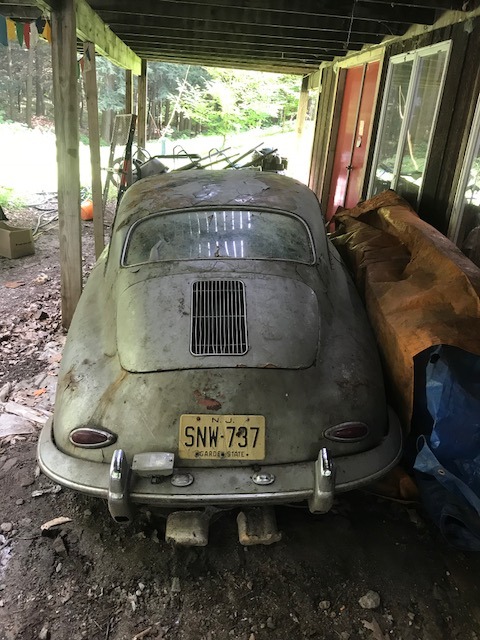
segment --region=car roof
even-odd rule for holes
[[[141,179],[130,187],[124,195],[117,217],[117,229],[129,225],[147,215],[181,209],[212,207],[261,207],[275,209],[293,213],[305,220],[314,233],[323,223],[317,198],[311,190],[297,180],[271,172],[263,172],[250,169],[202,170],[197,169],[167,173]]]

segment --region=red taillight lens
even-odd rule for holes
[[[354,442],[359,441],[367,437],[369,433],[369,427],[365,423],[357,422],[345,422],[328,429],[324,432],[325,437],[338,442]]]
[[[89,427],[83,427],[72,430],[69,437],[70,441],[76,446],[86,448],[99,448],[111,445],[117,440],[117,436],[111,432],[101,429]]]

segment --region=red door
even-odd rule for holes
[[[361,196],[368,146],[369,133],[374,113],[379,62],[378,61],[351,68],[347,70],[333,169],[327,208],[327,220],[330,220],[338,207],[352,207],[356,205]]]

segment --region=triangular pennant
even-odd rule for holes
[[[83,69],[84,73],[87,72],[91,71],[92,67],[92,63],[91,59],[90,50],[88,47],[85,51],[85,52],[83,60],[84,60],[84,65]]]
[[[17,39],[21,47],[23,47],[23,25],[24,24],[16,22],[16,27]]]
[[[31,24],[27,23],[23,25],[23,33],[25,45],[27,49],[30,49],[30,25]]]
[[[9,18],[6,19],[7,31],[7,36],[9,41],[14,41],[17,39],[15,22]]]
[[[4,17],[0,15],[0,43],[5,46],[9,46],[8,45],[7,26],[5,17]]]
[[[37,27],[35,22],[32,22],[30,26],[30,44],[31,48],[35,48],[37,46],[38,40],[38,32]]]
[[[45,28],[47,22],[45,18],[41,17],[40,17],[35,20],[35,24],[39,35],[42,35]]]
[[[79,61],[80,68],[83,74],[84,70],[85,60],[85,56],[83,56],[79,59],[78,63]]]
[[[42,36],[50,43],[52,42],[51,29],[49,21],[47,20],[45,27],[43,31]]]

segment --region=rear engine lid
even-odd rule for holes
[[[241,279],[196,279],[184,274],[149,279],[136,283],[119,294],[117,305],[117,338],[119,355],[122,367],[132,372],[148,372],[181,369],[237,367],[280,368],[306,368],[314,364],[319,338],[319,315],[317,298],[313,290],[302,282],[288,278],[276,276],[243,275]]]

